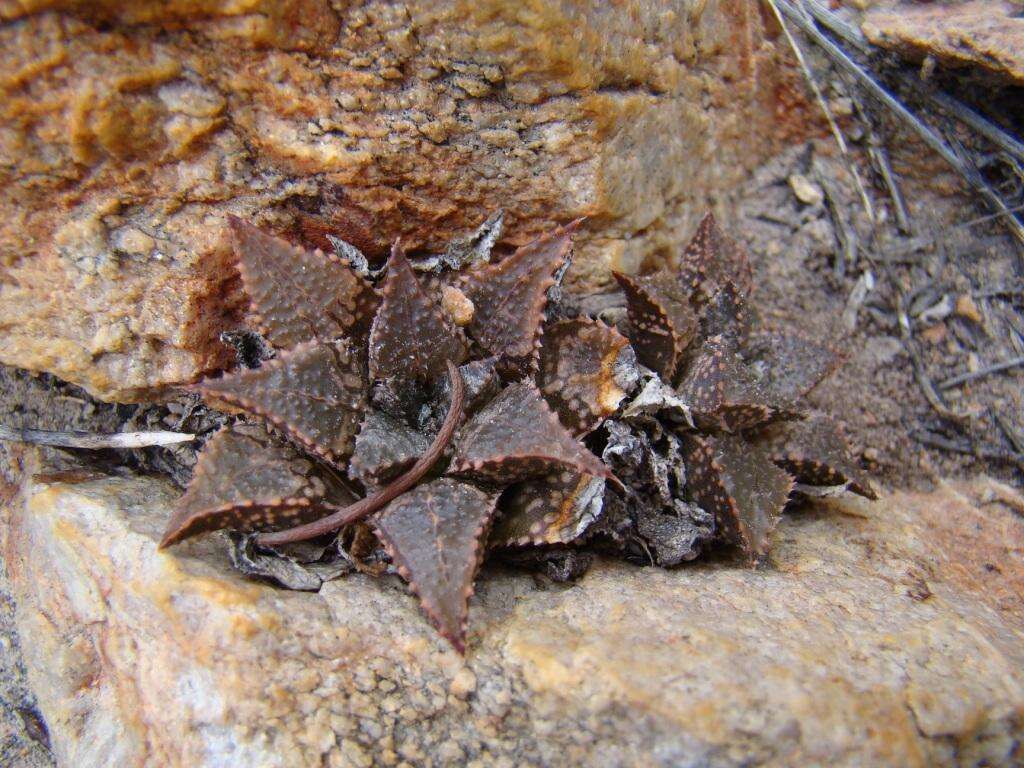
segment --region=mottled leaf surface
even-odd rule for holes
[[[690,407],[695,420],[702,429],[736,432],[782,418],[790,418],[795,415],[791,407],[780,402],[765,390],[731,345],[720,336],[708,340],[678,388],[681,397]]]
[[[609,475],[607,468],[563,427],[534,384],[526,380],[508,387],[463,427],[457,439],[456,453],[450,471],[456,474],[463,474],[500,484],[547,474],[554,470],[567,469],[604,477]]]
[[[343,462],[351,452],[366,400],[366,384],[357,355],[343,342],[328,344],[308,342],[265,362],[259,369],[241,371],[201,383],[199,389],[207,400],[224,402],[264,418],[314,453],[335,464]]]
[[[627,340],[618,332],[602,323],[584,318],[556,322],[545,332],[538,375],[538,386],[571,433],[578,436],[588,433],[617,410],[622,401],[634,387],[638,378],[635,355]]]
[[[601,513],[605,486],[604,478],[563,470],[541,478],[521,482],[510,487],[500,499],[501,514],[495,522],[490,541],[492,546],[521,546],[533,544],[540,545],[567,543],[577,539]]]
[[[460,364],[466,357],[466,346],[459,333],[446,322],[437,299],[426,294],[420,286],[402,249],[396,243],[388,264],[388,273],[382,288],[382,303],[373,323],[370,337],[369,358],[370,374],[374,379],[431,380],[444,376],[447,360]]]
[[[467,330],[484,351],[500,358],[503,363],[518,369],[527,369],[535,362],[548,291],[555,283],[555,275],[568,259],[575,225],[569,225],[520,248],[500,262],[474,268],[461,282],[461,290],[473,303],[475,311]]]
[[[353,479],[357,479],[370,487],[391,479],[408,469],[428,448],[430,440],[426,434],[410,427],[402,420],[375,409],[369,409],[366,414],[355,442],[355,449],[350,463],[349,474]]]
[[[793,480],[787,473],[773,464],[765,452],[736,437],[701,437],[693,435],[686,438],[684,449],[688,473],[688,488],[698,504],[716,515],[718,529],[727,540],[740,546],[753,562],[767,555],[769,547],[769,534],[776,526],[793,486]]]
[[[864,473],[852,457],[846,442],[835,423],[829,418],[819,414],[807,419],[773,428],[758,438],[758,444],[776,464],[794,476],[798,482],[808,485],[829,486],[849,484],[849,490],[870,499],[877,498]]]
[[[710,211],[702,219],[694,236],[685,249],[680,260],[679,281],[692,291],[697,302],[702,303],[708,300],[727,282],[733,282],[739,295],[744,298],[751,292],[753,284],[752,269],[745,249],[721,231],[713,215]]]
[[[468,602],[473,590],[473,583],[484,549],[482,542],[494,511],[495,497],[471,485],[449,478],[442,478],[420,486],[396,499],[376,517],[375,526],[399,571],[419,598],[424,610],[441,633],[462,653],[464,647]]]
[[[209,440],[199,455],[191,483],[177,504],[160,546],[168,546],[200,533],[227,528],[242,530],[265,530],[296,525],[325,515],[318,503],[323,501],[327,489],[312,462],[302,457],[287,444],[255,428],[234,427],[222,429]]]
[[[765,388],[779,398],[787,401],[803,396],[838,367],[841,360],[834,348],[811,338],[806,334],[794,332],[783,333],[768,331],[758,331],[749,337],[744,349],[745,358],[762,373]]]
[[[615,271],[614,275],[624,292],[633,333],[632,342],[640,361],[656,372],[669,383],[674,379],[685,352],[698,328],[697,318],[688,301],[686,292],[674,278],[663,273],[646,277],[632,277]]]
[[[340,259],[319,251],[309,252],[270,235],[236,217],[229,217],[240,273],[254,312],[258,315],[262,333],[277,349],[286,349],[314,339],[328,341],[343,337],[358,338],[364,334],[376,309],[378,298],[373,288]]]
[[[750,318],[744,301],[732,281],[728,281],[705,303],[701,316],[701,328],[705,338],[720,336],[736,344],[744,343],[750,332]]]

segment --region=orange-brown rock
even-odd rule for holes
[[[229,211],[312,244],[331,226],[371,253],[399,236],[408,248],[436,248],[498,207],[508,210],[506,240],[519,245],[553,224],[590,216],[580,237],[572,281],[586,287],[607,281],[609,265],[629,271],[674,252],[708,202],[718,200],[781,135],[802,128],[799,78],[779,60],[785,48],[768,40],[755,5],[711,0],[629,0],[622,3],[490,0],[328,3],[324,0],[182,0],[123,3],[110,0],[6,0],[0,12],[0,362],[60,375],[107,399],[145,398],[226,362],[217,334],[240,320],[243,309],[224,231]]]

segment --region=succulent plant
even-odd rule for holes
[[[411,260],[396,242],[384,269],[374,272],[356,246],[327,235],[338,254],[304,250],[233,217],[230,224],[238,266],[259,332],[237,371],[196,385],[209,404],[245,415],[209,438],[163,538],[163,547],[204,532],[227,528],[250,534],[236,541],[235,560],[258,574],[260,558],[288,555],[298,541],[326,541],[357,566],[378,572],[394,569],[409,583],[434,625],[460,651],[464,649],[468,603],[481,561],[488,551],[520,552],[534,546],[542,557],[563,557],[553,572],[576,573],[579,557],[566,566],[565,548],[594,544],[628,553],[637,541],[655,563],[672,564],[692,558],[715,539],[738,545],[753,562],[767,555],[770,535],[795,484],[841,486],[872,496],[834,426],[819,414],[809,418],[798,400],[837,365],[837,355],[819,342],[764,331],[745,308],[753,280],[746,253],[707,216],[681,258],[678,272],[636,277],[615,274],[626,300],[619,327],[571,310],[571,302],[558,300],[558,285],[570,259],[576,221],[495,260],[492,250],[502,228],[499,214],[437,256]]]

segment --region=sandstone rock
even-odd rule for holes
[[[1021,504],[1014,492],[991,481],[888,496],[878,504],[831,503],[786,517],[769,567],[755,572],[724,559],[669,571],[602,561],[575,586],[538,585],[532,577],[488,569],[473,602],[469,652],[464,660],[436,637],[399,581],[358,576],[330,582],[317,594],[288,592],[241,579],[228,568],[223,544],[214,536],[164,554],[154,548],[176,492],[159,480],[36,475],[7,509],[3,550],[18,603],[18,621],[31,681],[50,729],[57,762],[63,766],[530,765],[672,766],[813,765],[1019,765],[1024,712],[1024,521],[1000,501]]]
[[[912,58],[920,60],[931,55],[947,66],[972,66],[1015,84],[1024,86],[1024,19],[1020,15],[1020,5],[1006,0],[969,0],[953,4],[919,5],[903,4],[894,9],[876,10],[868,13],[862,26],[863,32],[873,44],[898,51]]]
[[[707,204],[731,188],[750,165],[772,152],[786,133],[806,131],[799,77],[778,61],[783,51],[766,38],[758,11],[744,3],[697,0],[630,0],[624,3],[491,0],[329,3],[324,0],[215,0],[123,3],[110,0],[36,0],[0,5],[0,362],[54,373],[106,399],[142,399],[225,363],[218,332],[239,322],[243,310],[224,232],[227,212],[244,216],[309,244],[324,243],[324,226],[341,221],[342,234],[374,253],[400,235],[408,248],[433,248],[505,207],[509,244],[523,243],[551,225],[587,215],[572,279],[581,286],[606,281],[609,265],[628,270],[675,252]]]

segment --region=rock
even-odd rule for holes
[[[6,510],[3,550],[18,606],[17,618],[29,672],[60,766],[255,766],[411,764],[666,766],[815,765],[926,766],[1019,764],[1024,733],[1024,520],[997,500],[1016,493],[991,481],[941,486],[932,493],[893,493],[877,503],[829,502],[786,516],[769,567],[754,571],[722,558],[669,571],[602,560],[574,586],[538,585],[533,577],[487,568],[472,603],[470,649],[463,660],[432,631],[399,580],[358,575],[327,583],[319,593],[290,592],[243,580],[229,568],[223,541],[214,536],[161,554],[154,548],[177,492],[159,480],[36,473]]]
[[[631,0],[610,5],[496,0],[483,4],[428,0],[331,4],[325,0],[132,2],[54,0],[0,5],[0,266],[0,362],[55,374],[105,399],[142,400],[225,364],[229,356],[218,334],[241,323],[243,308],[223,223],[231,212],[310,245],[329,247],[323,233],[330,227],[376,257],[399,235],[407,248],[436,249],[504,207],[508,244],[521,244],[554,225],[587,215],[570,280],[583,287],[608,282],[610,267],[634,271],[644,260],[672,253],[688,237],[708,202],[735,185],[753,164],[808,128],[799,76],[783,62],[786,48],[767,39],[760,15],[739,4],[688,0]]]
[[[1020,14],[1020,5],[1006,0],[971,0],[952,4],[916,5],[905,3],[894,9],[868,11],[861,29],[874,45],[895,50],[912,59],[921,60],[929,56],[934,57],[946,66],[971,66],[1017,85],[1024,85],[1024,18]]]
[[[807,205],[814,206],[820,205],[824,199],[824,193],[821,187],[817,184],[811,181],[805,176],[801,174],[791,174],[788,180],[790,186],[794,194],[799,201]]]

